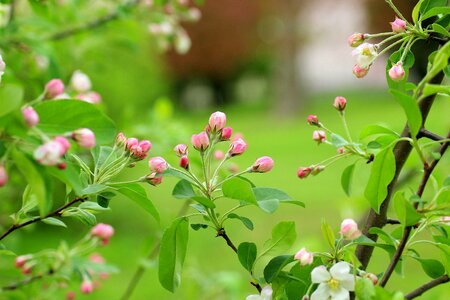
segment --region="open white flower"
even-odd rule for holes
[[[311,300],[326,300],[330,299],[335,300],[345,300],[350,299],[349,291],[354,291],[355,281],[354,276],[350,272],[350,265],[346,262],[339,262],[331,267],[329,271],[327,270],[325,266],[319,266],[313,269],[311,273],[311,278],[313,283],[319,283],[319,285],[311,296]]]
[[[372,63],[376,58],[378,54],[377,51],[377,47],[373,44],[368,43],[364,43],[360,45],[357,48],[352,51],[352,55],[356,58],[357,64],[360,68],[367,69]]]
[[[272,300],[272,293],[273,293],[272,289],[270,285],[266,285],[262,290],[260,295],[256,294],[250,295],[246,297],[246,300]]]

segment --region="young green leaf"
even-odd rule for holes
[[[332,135],[331,133],[331,142],[334,147],[338,148],[349,144],[347,140],[346,140],[341,136],[337,134],[333,133]]]
[[[450,13],[450,7],[434,7],[430,9],[420,17],[422,21],[435,16],[440,15],[438,14],[449,15]]]
[[[437,278],[445,274],[445,269],[441,262],[437,260],[433,259],[425,259],[413,256],[413,258],[417,260],[421,265],[426,274],[432,278]]]
[[[23,89],[21,86],[14,84],[8,84],[4,85],[0,86],[0,117],[4,116],[11,112],[19,107],[22,101],[23,97]]]
[[[278,208],[279,202],[295,204],[304,207],[304,203],[298,200],[294,200],[288,195],[284,192],[278,189],[273,188],[259,187],[255,187],[252,189],[257,202],[260,208],[264,211],[271,213],[275,211]]]
[[[238,178],[232,178],[232,179],[225,181],[222,186],[222,191],[225,197],[238,200],[252,204],[258,205],[254,194],[251,186],[248,182],[242,179]]]
[[[405,197],[403,192],[397,192],[394,197],[394,206],[397,216],[399,220],[403,226],[412,226],[416,224],[422,217],[422,215],[418,213],[417,212],[416,210],[412,205]]]
[[[258,258],[271,254],[278,251],[285,251],[289,249],[294,243],[296,238],[295,223],[291,221],[285,221],[279,223],[273,228],[272,233],[272,238],[265,242],[261,253]]]
[[[418,132],[422,125],[422,116],[419,108],[417,103],[412,96],[408,95],[396,90],[391,89],[390,92],[396,100],[402,107],[407,117],[408,124],[410,128],[411,134],[412,136],[416,136]]]
[[[238,215],[234,213],[232,213],[228,215],[229,220],[230,219],[237,219],[241,221],[244,225],[244,226],[250,230],[253,230],[254,228],[254,226],[251,220],[248,218],[241,216]]]
[[[101,192],[109,188],[108,186],[100,184],[91,184],[93,185],[89,185],[81,191],[82,196],[83,195],[87,195],[96,194]]]
[[[334,233],[332,229],[327,223],[324,219],[323,219],[321,223],[321,228],[322,234],[324,238],[327,242],[329,246],[333,249],[335,248],[335,237]]]
[[[237,252],[238,258],[242,266],[251,273],[252,272],[254,263],[256,259],[257,253],[257,248],[255,244],[250,242],[242,242],[238,247]]]
[[[363,139],[370,136],[374,135],[378,135],[383,134],[392,135],[398,137],[400,137],[400,134],[389,128],[381,125],[379,125],[373,124],[375,125],[370,125],[366,127],[361,131],[360,135],[360,139]]]
[[[377,212],[379,212],[379,208],[387,195],[387,188],[390,183],[394,177],[395,173],[395,158],[391,148],[389,147],[379,152],[375,157],[370,176],[369,181],[366,187],[364,195],[368,199],[370,203],[372,208]]]
[[[276,278],[283,268],[287,266],[290,263],[294,261],[294,255],[281,255],[283,256],[278,256],[271,259],[264,269],[264,277],[267,283],[271,283]]]
[[[356,280],[355,289],[355,294],[357,298],[357,299],[364,300],[374,300],[375,294],[375,289],[373,284],[370,279],[366,278],[359,278]]]
[[[193,197],[197,195],[195,193],[190,182],[184,179],[181,179],[175,186],[172,193],[172,196],[178,199],[188,199]]]
[[[145,189],[137,183],[131,183],[127,184],[116,185],[113,187],[117,188],[117,192],[118,192],[132,200],[151,215],[159,222],[160,218],[159,214],[157,210],[151,201],[147,196]]]
[[[201,196],[195,196],[191,198],[192,200],[197,202],[204,206],[204,207],[211,208],[215,208],[216,206],[213,201],[205,197]]]
[[[351,192],[351,181],[356,163],[353,163],[345,168],[341,176],[341,185],[344,191],[347,195],[348,196],[350,196]]]
[[[159,280],[162,286],[170,292],[174,292],[176,288],[178,288],[181,282],[181,274],[186,254],[187,246],[189,235],[189,222],[187,218],[182,218],[174,220],[170,227],[165,230],[162,237],[159,255],[159,265],[158,270]]]
[[[62,221],[58,219],[51,217],[50,217],[42,220],[43,223],[45,223],[49,225],[58,226],[67,228],[67,225]]]

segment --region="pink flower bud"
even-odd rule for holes
[[[136,147],[139,143],[138,139],[134,138],[128,138],[126,141],[126,149],[130,151],[133,147]]]
[[[154,186],[156,186],[162,183],[163,177],[158,175],[157,173],[153,173],[148,175],[145,177],[146,182]]]
[[[32,106],[28,106],[22,109],[22,114],[26,124],[29,128],[31,128],[35,126],[39,123],[39,116]]]
[[[317,116],[312,114],[307,117],[307,121],[309,124],[310,125],[316,126],[319,125],[319,121]]]
[[[442,216],[440,219],[441,222],[445,225],[450,225],[450,216]]]
[[[189,169],[189,160],[187,156],[182,156],[180,159],[179,163],[180,167],[181,167],[187,170]]]
[[[105,263],[105,259],[98,253],[92,253],[94,254],[90,255],[89,260],[94,263],[97,264],[103,264]]]
[[[354,75],[358,78],[362,78],[366,76],[369,70],[369,66],[368,68],[361,68],[359,65],[355,64],[352,70]]]
[[[147,153],[151,148],[152,145],[150,141],[146,140],[142,140],[138,145],[142,150],[143,151]]]
[[[232,134],[232,128],[230,127],[226,127],[222,129],[220,140],[222,141],[226,141],[230,139]]]
[[[308,168],[300,167],[297,172],[297,176],[301,179],[303,179],[307,177],[311,172],[311,168],[307,167]]]
[[[216,132],[222,130],[224,127],[226,123],[226,117],[225,113],[218,111],[210,115],[208,125],[212,132]]]
[[[126,144],[127,140],[127,139],[123,133],[124,132],[119,132],[116,137],[115,139],[115,143],[118,147],[122,147]]]
[[[403,20],[397,17],[396,17],[394,21],[395,22],[390,22],[392,29],[393,32],[400,33],[405,31],[406,29],[406,21]]]
[[[353,240],[361,236],[361,232],[359,231],[357,223],[352,219],[344,219],[342,223],[341,224],[340,232],[344,237],[344,238],[349,240]]]
[[[295,255],[294,257],[295,259],[300,261],[300,264],[301,266],[310,265],[313,263],[313,259],[314,259],[313,253],[307,251],[306,248],[301,248]]]
[[[25,265],[25,263],[32,257],[29,255],[20,255],[22,256],[17,256],[15,260],[15,267],[20,269],[21,268]]]
[[[313,140],[314,140],[319,144],[323,143],[326,139],[326,135],[324,131],[322,130],[317,130],[313,132]]]
[[[394,81],[397,82],[402,81],[405,76],[405,71],[403,67],[401,62],[396,63],[398,64],[393,65],[390,69],[388,73],[390,78]]]
[[[240,155],[247,149],[247,145],[243,139],[242,138],[238,138],[238,139],[233,141],[230,146],[228,153],[231,156],[235,156]]]
[[[339,147],[338,149],[337,147],[337,153],[340,154],[344,154],[346,151],[347,150],[343,147]]]
[[[335,98],[333,106],[339,111],[344,111],[347,102],[346,98],[342,97],[343,96],[339,96]]]
[[[81,128],[72,132],[72,137],[81,147],[89,149],[94,147],[96,143],[95,136],[95,135],[90,129],[86,128]]]
[[[257,159],[251,168],[252,172],[258,172],[263,173],[271,171],[274,165],[274,162],[272,158],[268,156],[264,156]]]
[[[66,294],[66,300],[74,300],[76,297],[76,295],[74,291],[68,291]]]
[[[153,173],[163,173],[168,167],[168,165],[164,158],[160,157],[154,157],[150,159],[148,163],[149,165],[150,171]]]
[[[88,92],[91,88],[91,82],[88,76],[82,72],[78,70],[73,73],[73,74],[71,78],[70,85],[72,89],[79,93],[81,93]]]
[[[194,148],[199,151],[203,151],[207,149],[209,146],[209,140],[208,135],[205,131],[201,132],[202,133],[192,135],[191,141],[193,145]]]
[[[27,275],[31,274],[32,273],[33,265],[28,266],[26,265],[24,266],[23,266],[22,270],[22,274]]]
[[[67,152],[70,147],[70,143],[65,137],[61,136],[56,136],[53,140],[61,145],[61,150],[60,155],[62,156]]]
[[[95,236],[101,239],[102,243],[104,246],[108,244],[109,242],[110,237],[114,234],[114,230],[113,227],[107,224],[101,223],[99,223],[92,228],[91,231],[92,236]]]
[[[102,99],[100,94],[99,93],[94,91],[91,91],[89,92],[76,95],[75,98],[89,103],[96,104],[100,103]]]
[[[60,163],[61,157],[64,153],[64,149],[63,145],[59,142],[54,140],[51,140],[38,147],[33,153],[34,157],[40,164],[48,166],[54,166]]]
[[[225,156],[224,152],[220,150],[216,150],[214,153],[214,158],[217,160],[222,160]]]
[[[45,96],[44,94],[45,99],[52,99],[64,93],[64,83],[59,79],[52,79],[46,84],[45,89]]]
[[[372,282],[375,286],[378,282],[378,278],[375,274],[371,273],[365,273],[363,277],[367,278],[372,281]]]
[[[89,294],[93,292],[94,288],[93,284],[92,282],[88,280],[84,280],[81,285],[80,288],[81,293],[84,294]]]
[[[8,181],[8,176],[6,170],[6,168],[2,165],[0,165],[0,187],[2,187],[6,185]]]
[[[325,168],[325,167],[321,165],[316,165],[318,166],[313,166],[311,170],[311,175],[315,176],[316,175],[323,171]]]
[[[355,33],[348,37],[348,42],[349,46],[354,47],[356,47],[360,45],[364,42],[366,35],[361,33]]]
[[[179,144],[174,147],[174,150],[177,156],[182,157],[180,156],[184,156],[188,154],[188,146],[184,144]]]
[[[1,83],[1,78],[4,73],[6,66],[6,65],[3,59],[2,58],[1,54],[0,56],[0,81]]]

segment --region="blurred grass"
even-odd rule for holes
[[[319,162],[335,153],[334,148],[324,145],[317,146],[311,139],[313,129],[304,121],[309,113],[316,114],[326,126],[343,134],[338,115],[332,105],[335,94],[319,94],[313,96],[300,113],[292,117],[279,116],[273,111],[251,106],[237,105],[222,109],[227,115],[227,125],[232,126],[234,131],[242,133],[249,146],[245,154],[233,159],[243,169],[253,163],[256,158],[265,155],[272,156],[275,161],[275,169],[267,174],[251,174],[246,176],[259,186],[275,187],[285,191],[294,198],[305,202],[306,208],[284,205],[271,216],[253,207],[245,207],[238,213],[253,219],[255,231],[249,231],[236,221],[228,221],[226,225],[227,233],[236,245],[244,241],[253,241],[260,247],[270,236],[271,228],[281,220],[292,220],[296,222],[298,236],[296,244],[291,253],[304,246],[313,251],[322,251],[326,249],[320,233],[320,224],[323,217],[337,231],[342,218],[351,217],[362,220],[369,205],[362,195],[371,167],[360,161],[355,172],[352,197],[346,197],[340,186],[340,174],[351,159],[341,161],[317,176],[300,181],[296,176],[296,168]],[[131,299],[244,299],[246,295],[256,292],[248,283],[250,278],[240,265],[234,254],[211,229],[196,232],[191,230],[186,263],[181,287],[174,295],[166,291],[158,284],[156,262],[145,262],[149,267]],[[92,294],[89,299],[118,299],[125,289],[133,273],[162,231],[175,217],[183,201],[171,198],[171,191],[177,180],[167,177],[159,187],[147,186],[148,194],[160,211],[162,222],[158,224],[131,202],[118,197],[111,202],[112,212],[99,216],[99,221],[113,224],[117,232],[109,246],[100,250],[109,262],[118,266],[121,272],[102,283],[103,287]],[[401,131],[406,120],[400,108],[387,93],[375,91],[345,91],[341,94],[349,100],[346,113],[354,139],[365,125],[382,122],[389,125],[396,131]],[[45,247],[56,247],[59,239],[75,240],[89,230],[72,222],[79,231],[49,228],[40,224],[39,229],[46,229],[45,234],[36,235],[37,231],[33,229],[18,233],[8,241],[8,245],[21,254],[21,249],[36,250]],[[408,261],[404,279],[395,274],[387,287],[408,292],[419,285],[430,280],[420,268],[417,262]],[[187,134],[176,143],[190,143],[190,134],[202,131],[211,112],[189,113],[176,111],[174,118]],[[439,99],[431,112],[427,127],[443,136],[450,126],[448,117],[449,105],[447,99]],[[384,253],[376,252],[375,258],[368,269],[375,273],[381,273],[388,264],[388,256]],[[448,287],[441,286],[425,295],[422,299],[448,299]],[[447,155],[434,176],[439,182],[448,174],[449,160]],[[161,152],[151,151],[151,156],[164,155],[171,164],[177,165],[176,158],[169,149],[157,149]],[[129,172],[127,177],[134,178],[147,172],[147,165],[143,162]],[[433,249],[423,248],[424,257],[429,258],[439,254]],[[9,268],[13,261],[0,258],[0,268]],[[235,202],[219,204],[218,212],[223,211]],[[418,175],[407,185],[415,191]],[[412,168],[416,161],[414,157],[408,160],[406,168]],[[198,155],[192,150],[191,157]]]

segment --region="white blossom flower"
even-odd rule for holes
[[[373,44],[368,43],[364,43],[360,45],[357,48],[352,51],[352,56],[356,57],[357,65],[361,68],[366,69],[370,66],[377,56],[377,47]]]
[[[71,78],[70,85],[74,91],[81,93],[89,91],[91,88],[91,82],[89,77],[84,73],[79,70],[76,70],[73,74]]]
[[[246,297],[246,300],[272,300],[272,293],[273,293],[272,289],[270,285],[266,285],[262,290],[260,295],[256,294],[250,295]]]
[[[350,299],[349,291],[354,291],[355,281],[354,276],[350,272],[350,265],[346,262],[338,262],[328,271],[325,266],[319,266],[313,269],[311,273],[311,278],[313,283],[318,283],[319,285],[311,296],[311,300],[326,300],[330,299],[335,300],[345,300]]]

